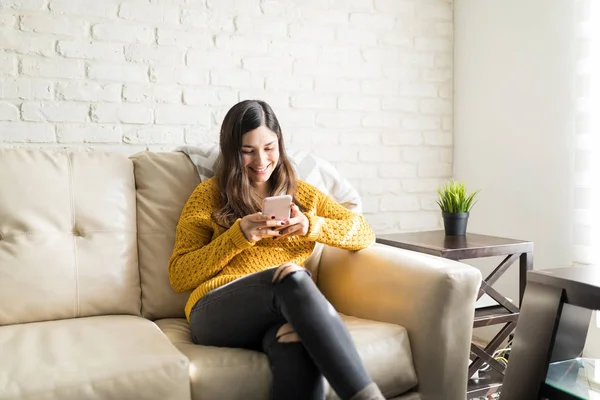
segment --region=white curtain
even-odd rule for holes
[[[573,264],[594,264],[600,262],[600,0],[577,0],[576,25],[577,30],[575,46],[576,63],[575,68],[575,90],[576,102],[574,139],[575,143],[575,183],[574,202],[575,212],[573,236],[574,241]]]

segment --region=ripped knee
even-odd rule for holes
[[[289,323],[285,323],[285,324],[281,326],[278,330],[276,334],[276,341],[283,343],[300,342],[301,340],[297,333],[295,332],[293,328]]]
[[[294,272],[299,271],[305,270],[304,268],[296,264],[292,263],[286,263],[281,265],[276,269],[276,270],[273,277],[273,282],[280,281],[286,276]]]

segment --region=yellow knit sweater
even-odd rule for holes
[[[312,186],[299,180],[296,196],[297,202],[304,206],[309,223],[309,230],[306,236],[297,236],[278,239],[266,238],[254,243],[248,241],[241,230],[239,218],[228,230],[220,226],[211,219],[211,213],[219,206],[220,198],[215,180],[212,178],[198,185],[188,200],[182,212],[177,228],[174,250],[169,263],[169,274],[171,286],[178,292],[192,291],[185,307],[185,313],[188,320],[193,305],[204,295],[210,291],[246,275],[280,265],[286,262],[293,262],[303,266],[305,261],[313,251],[316,242],[351,250],[360,250],[372,244],[375,239],[374,232],[363,217],[346,209]]]

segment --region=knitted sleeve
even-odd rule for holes
[[[317,206],[316,215],[313,213],[305,213],[309,220],[309,230],[307,236],[308,239],[324,244],[349,250],[359,250],[367,247],[374,243],[375,239],[375,233],[363,217],[345,208],[321,192],[316,190],[317,200]]]
[[[169,262],[169,275],[170,283],[175,291],[180,292],[196,289],[202,283],[217,275],[230,261],[234,257],[245,249],[254,245],[245,238],[240,226],[239,218],[227,231],[211,241],[213,232],[210,221],[210,214],[198,212],[198,207],[203,207],[201,195],[190,199],[184,208],[177,227],[174,250]]]

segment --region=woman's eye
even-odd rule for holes
[[[241,152],[244,154],[252,154],[252,151],[248,152],[246,151]]]
[[[270,148],[265,148],[266,151],[271,151],[275,149],[272,147]]]

